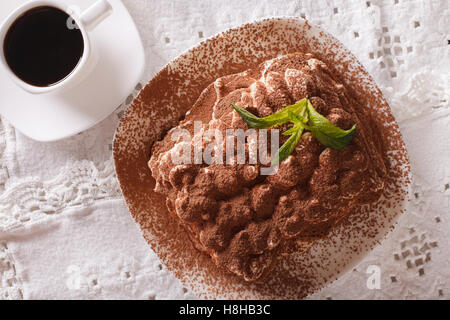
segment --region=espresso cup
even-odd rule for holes
[[[48,93],[74,86],[79,81],[83,79],[92,70],[88,66],[88,61],[91,56],[91,49],[89,33],[112,12],[112,8],[110,4],[107,0],[99,0],[79,15],[74,15],[68,7],[56,0],[34,0],[23,5],[14,11],[5,21],[0,28],[0,67],[6,72],[13,82],[26,91],[33,94],[39,94]],[[67,22],[67,28],[76,28],[81,32],[83,45],[83,51],[76,65],[70,71],[67,75],[57,82],[44,86],[40,86],[26,82],[12,69],[5,54],[5,40],[11,27],[15,24],[16,21],[32,10],[41,7],[50,7],[58,9],[66,13],[71,18]]]

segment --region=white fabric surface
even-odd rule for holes
[[[390,0],[350,1],[338,0],[280,1],[260,0],[238,1],[205,0],[201,1],[124,0],[140,31],[146,52],[147,64],[143,84],[164,65],[179,54],[206,38],[233,26],[270,16],[304,16],[336,37],[352,50],[373,76],[387,98],[400,125],[409,153],[414,179],[413,186],[415,195],[408,211],[400,220],[394,232],[351,271],[310,298],[404,298],[411,299],[450,298],[450,252],[448,231],[450,227],[450,107],[450,13],[448,0]],[[147,245],[129,215],[120,195],[111,159],[111,140],[122,111],[141,88],[139,84],[135,91],[117,111],[96,127],[69,139],[53,143],[37,143],[21,135],[4,120],[0,118],[0,299],[71,298],[90,299],[123,298],[136,299],[195,298],[167,271]],[[381,289],[368,289],[366,269],[373,264],[381,268]]]
[[[126,210],[123,201],[119,200],[101,201],[89,207],[67,209],[60,218],[29,224],[21,229],[20,233],[14,232],[6,233],[8,240],[8,252],[14,259],[18,280],[22,281],[24,298],[35,299],[51,299],[57,297],[63,299],[86,299],[95,298],[128,299],[136,297],[152,299],[158,294],[159,298],[171,297],[183,299],[184,293],[176,281],[172,281],[157,259],[147,247],[145,240],[141,237],[131,216],[123,214]],[[160,287],[166,288],[165,292],[161,292]]]

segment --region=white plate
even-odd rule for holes
[[[0,70],[0,114],[4,117],[23,134],[35,140],[42,141],[54,141],[68,137],[90,128],[111,114],[126,98],[141,78],[144,69],[145,59],[144,51],[140,37],[136,27],[126,8],[120,0],[109,0],[113,10],[112,14],[90,33],[92,56],[91,73],[78,85],[65,91],[50,94],[34,95],[27,92],[13,83],[4,70]],[[27,1],[21,0],[0,1],[0,21],[4,20],[12,11]],[[95,0],[72,0],[66,3],[72,7],[76,5],[82,11],[95,2]]]
[[[230,299],[299,299],[322,288],[352,267],[386,236],[400,214],[404,209],[409,190],[409,164],[405,146],[401,140],[401,134],[388,106],[376,84],[355,56],[336,39],[321,29],[302,19],[292,18],[274,18],[259,21],[228,30],[201,43],[169,63],[149,82],[123,116],[117,129],[113,148],[116,172],[122,192],[133,217],[139,225],[143,235],[164,264],[189,288],[201,298]],[[327,63],[353,93],[370,114],[373,122],[383,129],[382,141],[385,159],[389,166],[385,188],[387,197],[375,205],[365,206],[349,217],[350,223],[336,226],[327,238],[313,241],[309,251],[293,254],[280,260],[267,279],[260,283],[245,283],[235,276],[219,271],[207,255],[199,253],[192,245],[187,234],[168,213],[163,196],[154,192],[155,182],[147,165],[151,152],[151,146],[189,110],[204,89],[218,77],[243,71],[271,58],[297,51],[311,52]]]

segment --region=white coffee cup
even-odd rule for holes
[[[78,16],[69,11],[67,6],[56,0],[33,0],[23,5],[10,14],[9,16],[0,28],[0,65],[14,82],[23,89],[28,92],[34,94],[40,94],[47,93],[66,88],[71,87],[81,80],[90,72],[90,68],[86,66],[91,54],[91,49],[89,37],[89,32],[95,28],[98,24],[111,14],[112,8],[107,0],[99,0]],[[18,77],[10,68],[6,60],[3,47],[7,33],[14,22],[23,14],[32,9],[41,6],[51,6],[66,12],[73,20],[68,22],[68,26],[72,22],[72,25],[78,27],[82,35],[84,43],[84,49],[83,54],[78,63],[71,73],[62,80],[52,85],[44,87],[39,87],[28,84]]]

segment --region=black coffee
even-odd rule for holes
[[[47,6],[41,6],[32,9],[26,12],[14,21],[7,33],[4,42],[4,55],[9,66],[14,73],[21,79],[28,84],[40,87],[46,87],[57,83],[64,79],[75,69],[83,54],[84,50],[84,43],[82,34],[80,30],[76,28],[70,29],[67,22],[70,18],[68,14],[58,8]]]

